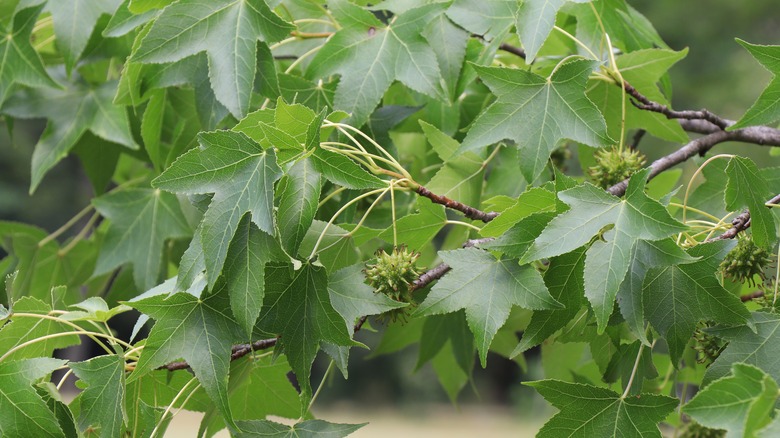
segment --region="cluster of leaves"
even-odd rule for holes
[[[430,362],[453,401],[471,378],[476,356],[485,368],[489,351],[524,364],[523,353],[539,345],[546,380],[526,382],[560,411],[540,430],[540,436],[660,436],[659,422],[688,432],[702,426],[742,436],[775,436],[780,428],[777,403],[778,282],[768,262],[776,254],[777,218],[764,204],[780,191],[780,172],[739,156],[718,156],[699,167],[706,181],[678,181],[681,171],[660,173],[694,155],[682,150],[641,170],[645,160],[625,143],[629,131],[640,130],[660,139],[686,145],[690,132],[712,132],[717,138],[780,146],[776,128],[750,128],[780,120],[777,77],[738,122],[723,123],[707,112],[690,112],[680,118],[699,123],[686,126],[667,106],[672,88],[667,70],[687,54],[669,48],[644,17],[622,0],[522,0],[386,1],[371,5],[361,0],[0,0],[0,112],[10,130],[17,119],[46,119],[32,158],[30,192],[46,184],[46,174],[70,153],[79,158],[96,196],[77,217],[52,234],[28,224],[0,222],[1,272],[7,276],[5,306],[0,308],[0,431],[6,436],[160,436],[178,408],[205,412],[199,434],[209,436],[226,427],[236,436],[344,436],[362,427],[312,419],[311,367],[320,350],[347,376],[350,348],[366,346],[353,338],[368,316],[403,311],[409,321],[389,323],[376,354],[387,354],[419,342],[419,366]],[[718,237],[734,216],[736,230],[760,252],[761,266],[726,280],[718,267],[745,254],[732,239]],[[84,337],[106,353],[80,363],[54,359],[55,350],[75,345]],[[780,47],[741,43],[769,71],[780,74]],[[79,379],[80,395],[66,404],[49,376],[63,369]],[[119,339],[108,321],[132,308],[141,313],[132,339]],[[409,266],[374,269],[373,254],[397,254],[402,246],[415,255]],[[705,333],[720,345],[707,364],[696,361],[696,348]],[[562,145],[577,150],[577,160],[550,161]],[[369,287],[387,283],[394,296],[402,282],[404,299],[398,301]],[[594,184],[582,176],[609,155]],[[76,223],[84,229],[64,241],[57,240]],[[432,268],[417,279],[415,260]],[[267,420],[268,415],[292,419],[291,426]],[[152,326],[147,338],[135,338],[147,323]],[[687,404],[688,388],[701,388]]]

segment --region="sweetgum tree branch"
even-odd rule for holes
[[[444,196],[433,193],[428,189],[421,185],[416,187],[415,192],[424,197],[428,198],[433,202],[454,210],[460,211],[467,218],[474,220],[479,220],[486,223],[498,216],[498,212],[484,212],[480,210]]]
[[[741,232],[749,228],[751,224],[749,211],[745,211],[732,220],[732,227],[720,235],[714,238],[708,240],[708,242],[712,241],[730,239],[734,238]],[[780,193],[766,202],[766,204],[776,204],[780,203]]]
[[[438,280],[451,270],[451,267],[445,263],[440,263],[440,264],[419,276],[418,279],[413,282],[411,287],[411,291],[415,291],[424,288],[432,282]],[[493,238],[481,238],[479,239],[470,239],[463,244],[463,248],[473,247],[493,240]]]
[[[644,110],[661,113],[670,119],[680,119],[705,120],[725,130],[728,125],[727,121],[705,109],[697,111],[688,110],[684,111],[677,111],[673,110],[667,106],[650,100],[627,82],[623,81],[625,91],[633,98],[632,103],[638,108]]]
[[[244,344],[234,345],[232,348],[231,357],[231,361],[236,360],[247,355],[251,352],[256,351],[263,350],[274,347],[277,344],[279,337],[255,341],[250,344]],[[157,368],[172,371],[180,370],[189,368],[189,364],[185,361],[179,361],[167,364]],[[362,316],[356,323],[354,327],[354,332],[359,331],[367,320],[368,316]]]

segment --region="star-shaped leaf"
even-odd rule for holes
[[[454,22],[465,29],[475,34],[484,36],[486,39],[491,40],[506,31],[513,24],[518,3],[514,0],[454,0],[447,12],[447,16]]]
[[[566,0],[526,0],[521,3],[517,12],[516,28],[526,54],[526,62],[532,62],[555,25],[555,21],[558,10],[568,1]],[[591,0],[568,0],[576,3],[585,3]]]
[[[596,81],[588,90],[588,96],[597,106],[607,121],[608,133],[612,138],[619,138],[623,119],[623,98],[626,102],[625,127],[630,128],[644,129],[649,133],[660,138],[679,143],[687,143],[688,137],[677,120],[667,118],[661,114],[636,108],[630,101],[630,96],[623,92],[620,86],[602,81]],[[652,101],[668,105],[668,100],[659,89],[658,85],[669,69],[687,55],[688,50],[675,51],[666,49],[646,49],[621,55],[616,58],[617,65],[624,80]]]
[[[198,139],[202,148],[195,148],[182,155],[164,172],[152,182],[153,186],[168,191],[185,194],[215,194],[197,231],[201,236],[207,276],[210,288],[214,285],[222,270],[230,243],[244,214],[248,212],[259,229],[269,234],[274,235],[273,206],[273,185],[282,175],[273,150],[266,150],[244,134],[230,131],[219,131],[199,134]]]
[[[727,129],[734,130],[749,126],[760,125],[771,125],[780,118],[780,46],[755,45],[739,39],[735,40],[751,53],[751,55],[769,71],[773,74],[773,79],[758,98],[755,103],[751,106],[737,123]]]
[[[525,383],[537,390],[543,397],[560,411],[542,427],[537,436],[541,438],[577,437],[584,436],[612,437],[637,436],[662,438],[657,425],[678,406],[678,400],[674,398],[655,394],[643,394],[624,398],[610,390],[589,385],[571,383],[555,380],[546,380]]]
[[[66,69],[70,72],[86,46],[98,20],[102,14],[113,14],[121,2],[120,0],[59,0],[47,3],[47,9],[51,14],[56,38],[55,43],[59,51],[64,57]]]
[[[562,303],[565,307],[561,309],[534,311],[528,326],[524,331],[520,342],[510,355],[514,357],[536,345],[540,344],[547,338],[568,324],[580,310],[583,302],[584,291],[583,276],[585,260],[585,252],[582,248],[549,260],[550,264],[545,274],[544,279],[545,284],[553,298]]]
[[[558,197],[572,208],[568,211],[554,218],[548,225],[520,261],[527,262],[567,253],[588,243],[595,235],[601,235],[601,239],[595,241],[587,251],[584,275],[585,293],[594,310],[600,332],[604,330],[614,307],[614,301],[619,288],[625,277],[631,262],[630,256],[632,249],[638,240],[660,240],[686,228],[672,218],[663,205],[648,197],[644,192],[647,170],[636,173],[630,180],[625,198],[621,200],[588,183],[558,193]]]
[[[311,225],[318,207],[322,182],[322,176],[316,169],[314,163],[309,159],[302,159],[291,166],[279,183],[277,195],[279,201],[277,215],[281,220],[277,222],[282,245],[288,254],[296,254],[305,235]]]
[[[749,313],[738,297],[722,287],[715,275],[723,258],[734,245],[734,241],[720,241],[699,245],[689,250],[688,255],[701,258],[697,262],[652,269],[647,273],[644,282],[644,309],[649,321],[666,339],[671,357],[674,363],[678,362],[695,329],[697,322],[701,320],[711,320],[718,323],[733,325],[744,323],[750,317]]]
[[[25,8],[15,13],[11,22],[4,27],[0,27],[0,107],[8,96],[13,84],[19,84],[34,87],[58,87],[57,83],[50,78],[43,65],[39,56],[30,43],[30,39],[36,20],[44,5],[42,4],[37,6]]]
[[[562,139],[569,139],[592,146],[605,146],[613,143],[607,134],[604,118],[585,94],[586,81],[594,66],[594,61],[576,60],[561,65],[548,79],[525,70],[474,66],[480,77],[497,97],[497,101],[487,108],[474,122],[460,148],[460,152],[473,151],[505,139],[515,140],[520,152],[520,170],[527,181],[535,181],[546,165],[550,154]]]
[[[125,107],[112,104],[118,82],[111,81],[95,86],[87,84],[75,76],[66,89],[40,88],[27,91],[14,96],[6,102],[1,111],[11,116],[22,118],[45,118],[49,120],[35,148],[32,159],[32,171],[30,193],[34,192],[46,173],[68,154],[87,130],[100,138],[133,149],[138,149],[133,137]]]
[[[293,28],[274,13],[263,0],[182,0],[164,9],[130,60],[145,63],[169,63],[206,51],[208,55],[209,73],[212,88],[219,101],[237,118],[243,117],[248,109],[257,67],[256,56],[258,41],[275,42],[285,38]]]
[[[651,345],[646,335],[646,331],[643,284],[647,273],[650,269],[689,263],[696,261],[695,257],[690,256],[671,239],[664,239],[656,241],[638,241],[631,253],[631,264],[624,280],[621,284],[617,295],[617,299],[620,311],[628,326],[635,336],[647,346]]]
[[[273,415],[285,418],[296,418],[300,413],[300,399],[296,390],[287,376],[290,368],[284,357],[259,356],[236,360],[231,363],[230,379],[228,390],[232,413],[237,420],[262,418],[268,415]],[[199,436],[211,437],[218,431],[224,428],[225,424],[219,412],[204,396],[202,401],[197,392],[193,398],[203,402],[209,406],[201,423]]]
[[[239,421],[238,423],[242,432],[235,436],[242,438],[264,437],[265,438],[340,438],[348,436],[366,424],[347,424],[329,423],[322,420],[309,420],[290,426],[266,420]]]
[[[125,389],[125,363],[122,357],[115,355],[104,355],[83,362],[73,363],[69,365],[77,377],[89,386],[76,398],[79,408],[78,425],[82,432],[91,427],[100,427],[100,437],[114,437],[119,436],[125,417],[124,401]]]
[[[67,336],[61,334],[73,332],[73,327],[61,322],[42,318],[13,318],[13,312],[43,315],[47,315],[52,310],[52,306],[32,297],[27,296],[20,299],[13,304],[10,315],[11,320],[2,325],[0,332],[0,355],[4,355],[12,349],[31,341],[29,345],[7,356],[4,360],[13,360],[40,357],[52,356],[55,350],[79,344],[80,340],[76,334]],[[49,338],[45,337],[50,335],[57,335]],[[31,342],[38,338],[39,342]]]
[[[761,176],[755,163],[748,158],[735,156],[730,159],[726,169],[728,180],[725,190],[725,198],[726,208],[731,211],[735,211],[743,207],[748,207],[750,214],[750,227],[755,243],[760,246],[768,248],[776,241],[776,227],[774,216],[765,205],[766,200],[773,196],[768,187],[766,180]]]
[[[714,381],[700,391],[683,407],[683,411],[694,419],[700,424],[710,428],[726,430],[729,437],[755,437],[757,431],[772,421],[770,415],[774,410],[774,406],[778,396],[778,387],[776,382],[760,369],[753,366],[741,363],[734,363],[732,367],[732,374]]]
[[[310,369],[322,341],[336,345],[345,346],[357,345],[350,339],[349,333],[343,319],[331,304],[328,289],[328,278],[324,268],[306,264],[294,271],[291,265],[283,265],[267,265],[266,270],[266,295],[263,309],[256,325],[262,333],[280,336],[279,343],[297,377],[302,389],[302,397],[306,406],[311,395]]]
[[[230,426],[234,426],[228,401],[227,388],[232,344],[241,341],[244,337],[240,328],[231,315],[227,295],[222,289],[199,299],[187,293],[178,293],[171,295],[158,295],[138,301],[127,303],[157,321],[151,331],[135,370],[128,378],[128,384],[160,366],[179,359],[184,359],[189,364],[198,380]]]
[[[66,361],[49,358],[37,358],[17,361],[7,361],[0,363],[0,431],[3,436],[16,437],[28,436],[43,437],[65,437],[54,415],[49,409],[44,401],[36,392],[32,384],[48,375],[54,370],[63,365]]]
[[[768,374],[777,382],[780,378],[780,363],[777,359],[776,347],[780,341],[780,315],[769,313],[753,312],[751,322],[755,326],[755,330],[746,325],[737,327],[717,327],[708,329],[708,333],[728,341],[728,345],[720,355],[707,369],[702,384],[706,385],[715,380],[728,375],[734,363],[743,363],[756,366]]]
[[[148,290],[159,283],[163,247],[167,239],[191,236],[191,230],[181,210],[179,202],[174,195],[157,190],[137,188],[113,192],[95,199],[93,203],[98,211],[105,217],[111,221],[101,248],[101,252],[95,270],[95,274],[101,274],[128,262],[132,264],[135,283],[139,290]]]
[[[244,330],[247,336],[251,336],[252,330],[262,307],[265,290],[265,265],[270,261],[283,261],[289,259],[282,251],[279,245],[272,236],[259,230],[246,214],[239,224],[235,235],[230,244],[225,264],[224,277],[227,289],[230,297],[231,307],[238,323]]]
[[[496,333],[506,322],[513,304],[530,309],[551,309],[563,306],[551,296],[537,270],[530,266],[520,266],[516,260],[498,260],[488,252],[477,248],[467,248],[450,251],[443,251],[439,253],[443,261],[453,269],[435,285],[416,311],[416,315],[429,315],[454,312],[465,308],[469,327],[474,334],[482,365],[486,367],[486,356],[491,343]]]
[[[328,280],[328,291],[333,308],[342,316],[350,333],[354,330],[354,324],[358,317],[380,314],[390,310],[404,307],[408,304],[390,299],[387,295],[375,292],[372,288],[365,283],[365,276],[363,272],[364,264],[355,264],[339,270],[333,273]]]
[[[446,4],[431,4],[412,9],[394,17],[392,24],[386,25],[370,12],[345,0],[329,1],[329,8],[343,27],[325,43],[313,60],[307,76],[314,78],[340,73],[341,77],[335,96],[335,109],[351,113],[350,124],[360,126],[365,123],[393,81],[398,80],[414,90],[438,98],[445,92],[442,87],[436,54],[422,35],[422,31],[434,16],[443,12]]]

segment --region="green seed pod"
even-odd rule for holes
[[[755,286],[754,276],[758,276],[764,280],[764,270],[771,262],[771,256],[768,251],[756,245],[751,238],[739,236],[737,246],[732,249],[721,263],[720,268],[724,276],[731,279],[736,282],[745,283]]]
[[[382,293],[399,302],[415,304],[412,297],[412,285],[425,269],[416,267],[416,262],[421,254],[408,250],[405,246],[401,246],[388,253],[380,249],[376,254],[376,263],[367,265],[364,270],[367,284],[374,288],[376,293]],[[393,311],[391,315],[394,320],[397,314]],[[404,314],[404,309],[399,309],[399,313]]]
[[[589,168],[589,173],[595,184],[605,189],[628,178],[634,173],[642,168],[645,163],[645,158],[642,153],[636,150],[628,149],[618,150],[614,148],[598,149],[595,154],[596,165]]]

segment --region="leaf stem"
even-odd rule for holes
[[[65,373],[56,386],[56,390],[60,390],[66,381],[69,376],[73,373],[73,370],[71,369],[67,369],[69,370]]]
[[[110,338],[112,337],[101,333],[84,331],[72,331],[70,332],[66,332],[54,333],[32,339],[26,342],[17,345],[9,350],[0,357],[0,362],[2,362],[9,356],[17,351],[34,344],[51,339],[67,336],[80,335],[85,335],[96,341],[108,354],[113,354],[115,353],[104,344],[94,339],[94,337]]]
[[[638,369],[644,347],[644,344],[640,342],[638,351],[634,365],[625,389],[621,396],[621,400],[625,399],[629,394]],[[655,339],[649,347],[651,351],[655,344],[656,340]]]
[[[333,368],[335,361],[331,359],[329,364],[327,368],[317,389],[313,395],[307,408],[307,412],[310,411],[322,390],[325,384],[327,379]]]
[[[601,60],[588,46],[565,30],[561,28],[556,25],[554,28],[557,31],[561,33],[570,39],[585,50],[594,60]]]
[[[384,194],[387,190],[389,189],[385,188],[373,190],[360,195],[352,199],[339,209],[331,218],[328,222],[323,230],[320,234],[310,254],[307,259],[311,259],[316,254],[320,244],[326,233],[328,229],[333,223],[337,217],[351,205],[359,201],[364,198],[380,193]]]
[[[686,223],[687,213],[688,208],[687,206],[691,188],[692,188],[692,183],[695,179],[703,170],[708,164],[717,159],[722,158],[733,158],[735,155],[727,154],[719,154],[709,158],[701,165],[697,169],[691,177],[687,185],[682,208],[683,208],[683,212],[682,219],[683,223]]]
[[[74,225],[85,216],[94,209],[94,206],[90,203],[59,228],[45,237],[45,238],[38,242],[38,247],[40,248],[44,246],[50,242],[58,237]]]
[[[63,257],[71,250],[81,241],[86,237],[91,230],[96,221],[99,219],[100,215],[96,212],[85,225],[79,233],[64,247],[58,251],[58,256]]]
[[[151,437],[157,436],[157,433],[162,424],[165,422],[167,414],[168,414],[177,401],[188,387],[194,382],[197,382],[197,379],[193,376],[182,388],[171,401],[161,416],[160,419],[152,431],[150,435]],[[197,386],[200,386],[199,382],[195,389],[197,389]]]
[[[470,228],[478,232],[482,229],[472,224],[466,222],[454,220],[448,220],[444,222],[446,224],[462,226]]]

